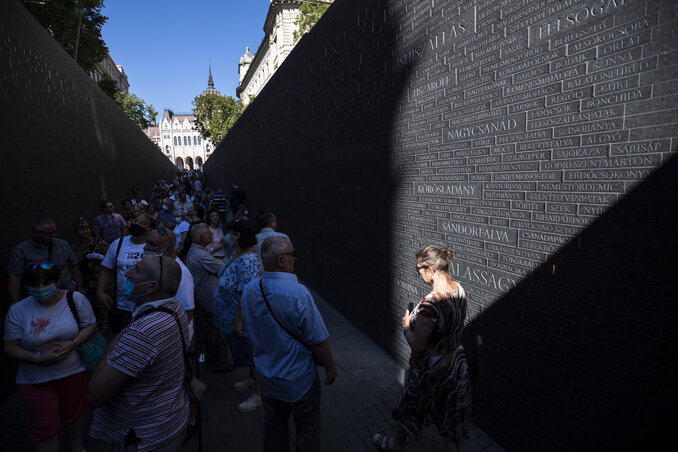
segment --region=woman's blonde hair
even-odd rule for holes
[[[448,272],[449,264],[454,258],[454,253],[450,248],[433,245],[429,245],[419,249],[416,254],[417,259],[421,261],[421,266],[433,269],[434,270]]]

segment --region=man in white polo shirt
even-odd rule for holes
[[[283,233],[277,232],[278,226],[278,221],[276,216],[273,212],[268,212],[263,215],[259,221],[262,228],[260,232],[256,236],[257,240],[257,244],[255,246],[257,253],[261,256],[260,250],[262,244],[267,238],[272,237],[282,237],[287,239],[291,241],[287,235]]]

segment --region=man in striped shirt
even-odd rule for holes
[[[89,382],[87,398],[89,407],[96,407],[90,435],[92,439],[87,447],[88,451],[110,451],[125,446],[125,438],[138,438],[138,451],[178,451],[185,435],[189,411],[189,401],[183,386],[184,380],[184,353],[181,335],[188,340],[188,320],[183,310],[174,298],[181,280],[181,269],[173,259],[163,256],[149,256],[139,262],[125,274],[128,280],[125,290],[126,297],[136,304],[133,314],[133,320],[109,346]],[[181,326],[181,332],[173,315],[161,311],[147,312],[161,305],[177,313]]]

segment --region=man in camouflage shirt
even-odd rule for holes
[[[110,245],[109,243],[97,237],[92,236],[89,223],[82,216],[75,222],[74,227],[78,240],[70,245],[78,262],[78,266],[82,274],[83,284],[87,296],[94,310],[99,328],[104,335],[109,334],[108,319],[107,313],[98,308],[96,293],[97,284],[99,272],[101,271],[101,263]]]

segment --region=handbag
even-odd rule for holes
[[[148,310],[141,314],[137,319],[157,311],[163,312],[173,316],[179,329],[180,337],[181,337],[185,371],[184,383],[184,387],[191,403],[198,404],[203,396],[207,388],[207,385],[196,377],[193,374],[187,352],[187,349],[183,333],[179,319],[175,311],[172,310],[163,306],[159,306]]]
[[[77,351],[85,366],[88,375],[90,376],[99,363],[108,345],[105,339],[99,330],[96,327],[94,333],[84,342],[78,346]],[[81,330],[79,316],[74,301],[73,291],[69,291],[66,292],[68,304],[80,332]]]
[[[311,351],[313,358],[315,366],[324,367],[324,363],[319,359],[313,353],[311,346],[305,341],[292,332],[281,323],[275,315],[268,301],[263,288],[263,278],[259,280],[259,285],[262,296],[273,318],[284,331],[293,338],[299,342]]]

